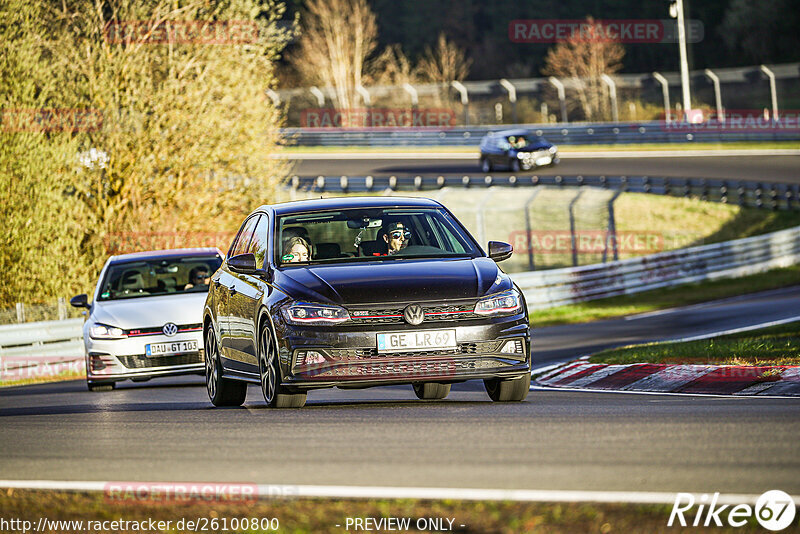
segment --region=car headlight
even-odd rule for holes
[[[557,150],[557,148],[556,146],[552,146],[548,149],[551,154],[555,154]]]
[[[122,339],[128,337],[122,329],[98,323],[90,327],[89,334],[92,339]]]
[[[516,290],[512,289],[481,300],[477,303],[474,309],[474,313],[484,315],[508,315],[516,313],[522,308],[521,296]]]
[[[517,158],[520,159],[524,159],[526,157],[526,153],[520,152],[519,151],[516,155]]]
[[[325,325],[339,323],[350,319],[349,313],[343,307],[304,303],[296,303],[282,308],[282,313],[284,318],[288,323],[298,325]]]

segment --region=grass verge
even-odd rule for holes
[[[685,342],[657,343],[631,346],[603,351],[592,356],[589,361],[593,363],[623,364],[638,363],[691,364],[739,365],[757,366],[768,365],[800,365],[800,321],[761,329],[722,336],[710,339]]]
[[[748,150],[759,149],[763,150],[776,149],[800,149],[800,142],[763,142],[759,143],[659,143],[650,144],[559,145],[559,151],[564,154],[581,151],[625,151],[694,150]],[[331,146],[284,146],[280,152],[289,153],[400,153],[407,152],[411,153],[462,152],[466,154],[477,154],[478,147],[474,146],[461,146],[456,145],[431,147],[401,146],[377,147],[373,146],[349,146],[345,147]],[[554,143],[558,144],[556,140],[550,139]]]
[[[531,313],[531,320],[533,327],[587,322],[688,305],[755,292],[800,284],[800,265],[795,265],[745,277],[689,284],[628,295],[619,296],[552,308]]]
[[[65,371],[59,373],[40,376],[36,376],[6,380],[0,380],[0,388],[5,387],[28,385],[62,381],[80,379],[85,379],[86,375],[82,372],[78,373],[70,371]]]
[[[447,519],[453,519],[452,531],[463,533],[505,533],[528,532],[557,533],[594,532],[605,534],[613,532],[640,533],[673,533],[676,527],[666,527],[672,505],[612,504],[565,504],[477,501],[364,500],[328,499],[271,499],[248,503],[171,503],[113,502],[100,493],[75,493],[0,489],[0,517],[31,521],[34,528],[42,517],[53,520],[102,521],[171,521],[171,526],[164,532],[185,532],[190,530],[175,528],[179,520],[194,521],[201,517],[209,522],[215,518],[220,532],[223,518],[230,528],[232,518],[278,518],[278,532],[301,533],[338,533],[346,531],[347,518],[408,518],[415,527],[418,519],[444,519],[444,526],[449,526]],[[751,516],[742,528],[714,528],[714,532],[735,533],[762,531]],[[63,528],[47,530],[53,532],[86,532],[78,529]],[[227,532],[262,532],[260,529],[232,529]],[[709,529],[678,528],[682,532],[704,532]],[[430,527],[426,529],[411,528],[407,532],[438,531]],[[133,529],[117,529],[118,532],[133,532]],[[357,530],[351,524],[349,531]],[[149,531],[146,527],[139,532]]]

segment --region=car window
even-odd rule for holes
[[[236,238],[227,257],[232,257],[244,253],[248,251],[252,237],[255,231],[255,227],[260,217],[260,213],[248,219],[243,226]]]
[[[417,257],[480,256],[480,250],[461,224],[445,210],[437,208],[391,209],[376,208],[333,211],[287,215],[279,218],[275,243],[275,260],[278,265],[289,266],[294,263],[346,262]],[[306,259],[297,255],[301,245],[311,249]]]
[[[115,262],[109,266],[101,283],[98,300],[103,301],[184,293],[207,292],[210,276],[221,266],[222,258],[218,255],[160,258],[126,262]]]
[[[264,268],[267,251],[268,226],[269,219],[266,215],[262,215],[255,229],[249,246],[246,252],[250,252],[254,254],[256,259],[256,268],[260,269]]]

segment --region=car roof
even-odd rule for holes
[[[413,197],[390,197],[377,196],[373,197],[341,197],[318,199],[302,200],[262,206],[258,209],[272,209],[277,216],[302,212],[344,209],[377,208],[412,208],[429,207],[438,208],[442,205],[432,199]]]
[[[197,248],[190,248],[161,250],[147,251],[117,255],[110,257],[110,263],[127,262],[139,260],[166,259],[180,257],[196,257],[207,256],[213,254],[217,254],[221,257],[225,256],[217,247],[199,247]]]
[[[531,135],[531,130],[525,129],[510,129],[508,130],[499,131],[490,133],[490,135],[495,136],[517,136],[522,135],[524,136]]]

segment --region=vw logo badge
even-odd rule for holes
[[[178,331],[178,326],[173,323],[168,323],[163,326],[162,330],[163,334],[169,337],[174,336]]]
[[[410,305],[405,308],[404,313],[404,317],[407,322],[412,325],[418,325],[422,323],[424,319],[424,312],[421,306],[417,305]]]

